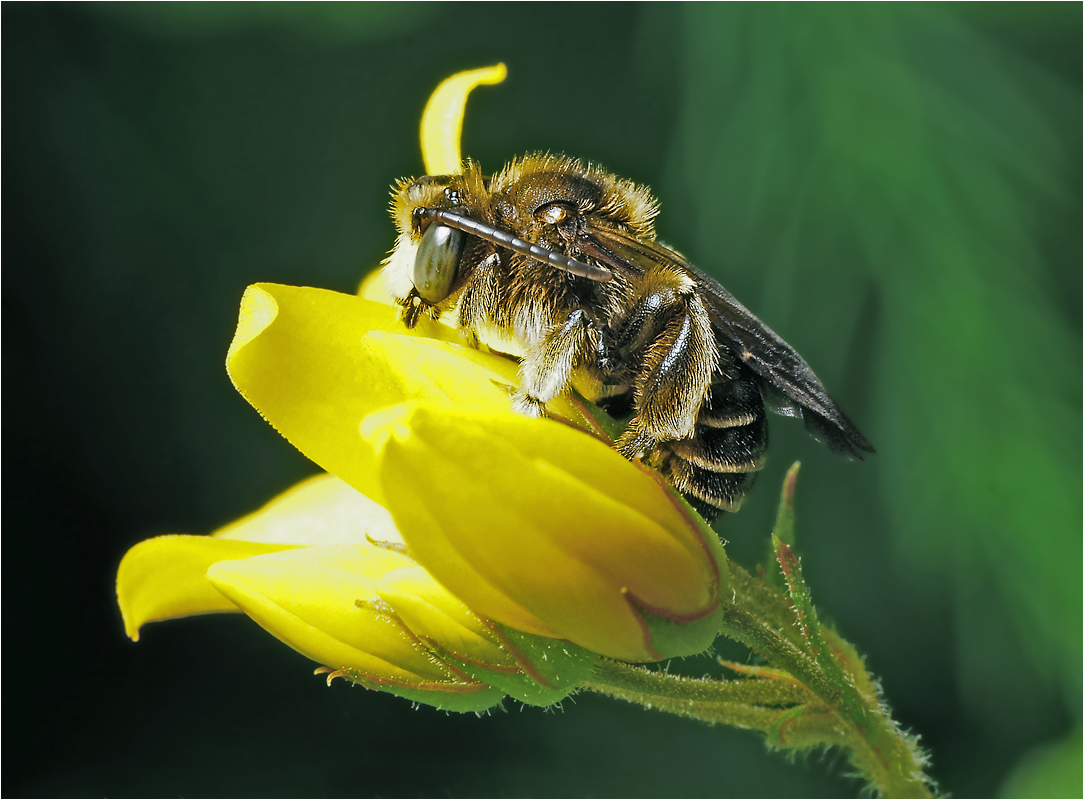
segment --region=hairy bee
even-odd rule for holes
[[[660,470],[708,521],[738,507],[764,461],[767,439],[765,408],[804,419],[805,428],[835,451],[859,460],[874,449],[829,396],[804,359],[722,287],[673,250],[656,241],[653,221],[659,208],[648,189],[569,158],[537,153],[516,160],[489,178],[471,161],[463,174],[404,180],[394,189],[392,211],[400,236],[385,266],[386,284],[402,305],[405,324],[412,328],[422,314],[449,319],[476,341],[521,359],[521,388],[511,400],[516,409],[528,415],[543,415],[546,402],[571,388],[600,403],[633,413],[627,429],[614,446],[628,458],[643,458]]]

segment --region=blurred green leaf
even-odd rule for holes
[[[862,376],[877,404],[857,419],[874,419],[871,436],[902,564],[917,577],[931,572],[951,587],[959,629],[981,628],[990,614],[1006,614],[1035,666],[1062,686],[1069,707],[1079,709],[1081,661],[1080,484],[1080,338],[1060,313],[1059,270],[1079,268],[1079,249],[1052,251],[1043,237],[1047,227],[1079,217],[1079,187],[1067,149],[1080,143],[1059,140],[1049,117],[1079,111],[1079,97],[1052,77],[1022,62],[942,6],[696,6],[685,8],[688,41],[686,91],[670,178],[689,199],[683,215],[691,255],[726,253],[731,262],[726,284],[773,325],[808,332],[799,344],[827,379],[840,372],[848,341],[875,339],[877,346]],[[978,672],[1003,669],[973,636],[977,648],[958,654],[964,692]],[[863,314],[874,320],[873,330],[862,328]]]
[[[122,3],[104,3],[97,7],[124,21],[160,35],[183,37],[202,37],[210,35],[234,33],[262,28],[286,30],[290,33],[333,40],[350,40],[383,37],[417,26],[430,18],[429,4],[404,4],[388,2],[344,3],[316,2],[257,2]]]
[[[1031,751],[1019,762],[1002,787],[1000,796],[1006,798],[1058,798],[1079,797],[1084,791],[1084,767],[1082,763],[1082,734],[1078,729],[1074,734],[1060,741]]]

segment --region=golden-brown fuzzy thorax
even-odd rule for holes
[[[540,175],[577,176],[587,183],[598,187],[599,192],[592,207],[580,210],[606,219],[621,226],[636,237],[651,240],[655,238],[654,219],[658,213],[658,204],[648,188],[627,180],[615,177],[596,165],[565,156],[546,153],[535,153],[513,159],[491,181],[489,190],[492,195],[514,193],[517,184]]]

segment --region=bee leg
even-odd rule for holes
[[[670,298],[673,305],[669,319],[644,351],[643,366],[634,380],[636,415],[615,445],[622,454],[631,459],[645,456],[660,443],[688,437],[693,434],[700,407],[710,394],[712,380],[718,366],[719,353],[709,315],[703,302],[691,288],[679,287],[672,293],[659,293]],[[665,318],[660,311],[658,319]]]
[[[513,394],[513,409],[526,416],[537,417],[545,415],[545,403],[566,391],[570,384],[573,372],[584,360],[588,353],[599,350],[597,328],[584,310],[577,310],[570,313],[565,321],[553,325],[545,334],[539,343],[524,354],[520,370],[521,389]]]
[[[440,316],[437,307],[427,302],[412,288],[405,299],[397,301],[402,308],[401,318],[408,329],[413,329],[417,324],[418,320],[423,313],[435,319]]]
[[[493,252],[481,261],[474,270],[459,301],[457,326],[466,333],[469,346],[479,348],[478,323],[486,318],[486,310],[497,306],[498,292],[497,271],[501,264],[499,253]]]

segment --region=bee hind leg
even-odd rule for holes
[[[661,443],[686,438],[693,434],[700,408],[710,394],[712,380],[718,367],[719,354],[710,318],[702,300],[691,290],[683,288],[672,293],[673,312],[666,323],[646,348],[642,361],[643,365],[634,382],[636,414],[626,431],[615,444],[618,450],[629,459],[646,456]]]

